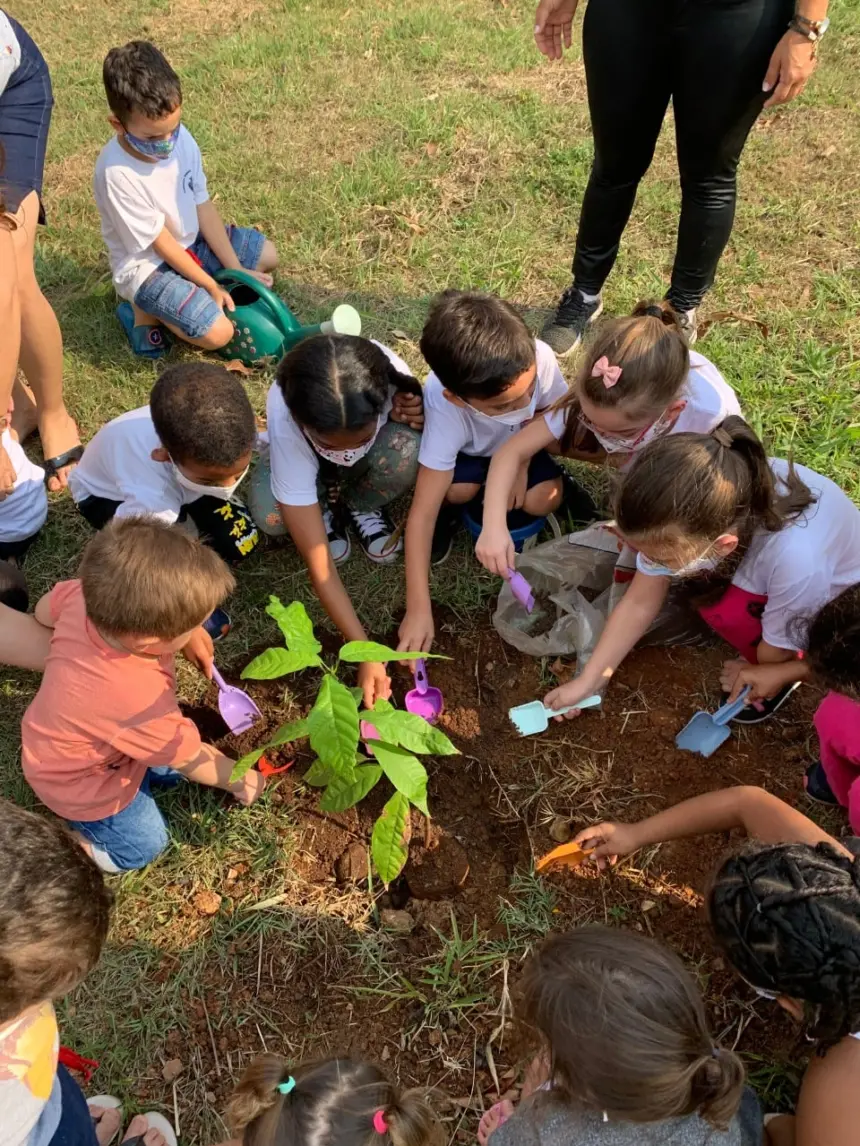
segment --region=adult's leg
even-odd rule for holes
[[[710,0],[682,5],[677,31],[677,48],[671,60],[672,87],[682,198],[677,250],[668,297],[679,312],[695,308],[714,281],[717,265],[731,234],[735,215],[738,164],[747,138],[767,96],[761,89],[770,58],[792,15],[795,0]]]
[[[672,53],[671,5],[664,0],[588,0],[583,29],[583,49],[595,157],[583,201],[573,263],[574,285],[587,295],[599,294],[616,258],[623,232],[633,207],[639,182],[649,168],[670,97],[670,60]]]

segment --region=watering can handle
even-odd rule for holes
[[[216,281],[224,285],[237,284],[246,285],[253,289],[268,306],[277,325],[283,335],[288,337],[294,334],[298,324],[291,318],[290,313],[283,301],[276,293],[266,286],[258,279],[246,271],[223,268],[215,272],[213,276]]]

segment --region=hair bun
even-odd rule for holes
[[[680,322],[677,313],[670,303],[665,300],[642,300],[633,308],[632,317],[649,317],[654,318],[661,322],[664,326],[675,329],[681,334]]]

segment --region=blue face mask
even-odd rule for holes
[[[126,131],[125,138],[129,145],[137,152],[143,156],[160,160],[169,158],[173,153],[180,131],[180,125],[166,138],[158,139],[140,139]]]

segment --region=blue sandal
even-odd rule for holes
[[[161,326],[135,325],[133,308],[130,302],[124,301],[116,308],[116,315],[124,330],[135,355],[149,359],[160,359],[166,354],[173,342],[172,334]]]

